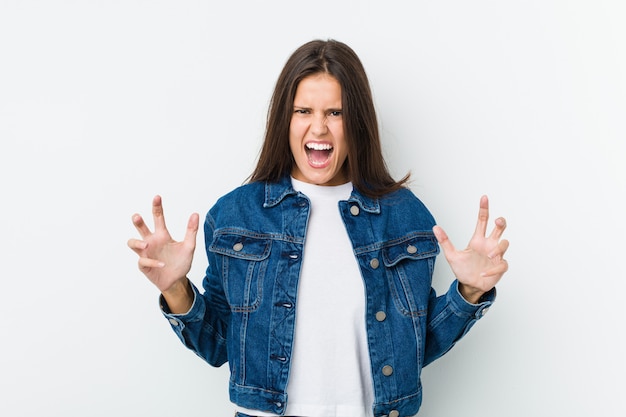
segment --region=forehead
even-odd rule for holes
[[[342,90],[339,81],[332,75],[325,73],[318,73],[306,77],[301,80],[296,88],[295,101],[303,100],[326,101],[337,101],[341,102],[341,96]]]

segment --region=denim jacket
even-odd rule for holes
[[[241,186],[218,200],[208,213],[204,224],[206,250],[209,263],[203,283],[203,294],[192,284],[195,296],[192,307],[186,314],[171,314],[162,299],[161,306],[173,329],[184,344],[211,365],[219,366],[228,361],[230,369],[229,389],[231,401],[243,407],[284,415],[288,399],[286,392],[290,370],[297,302],[297,293],[310,207],[308,198],[292,188],[290,178],[286,177],[278,183],[255,182]],[[446,294],[437,296],[431,285],[434,264],[439,248],[432,231],[435,221],[427,209],[409,189],[402,189],[378,199],[368,198],[354,189],[349,200],[337,203],[364,281],[366,296],[366,327],[374,392],[373,412],[376,417],[414,416],[418,411],[422,400],[421,369],[448,351],[488,309],[495,298],[495,289],[484,296],[479,304],[469,304],[460,294],[455,280]]]

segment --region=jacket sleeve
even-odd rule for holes
[[[216,263],[213,254],[208,250],[213,234],[213,223],[208,215],[204,225],[205,245],[209,263],[203,283],[204,293],[200,292],[196,286],[191,283],[194,293],[193,303],[189,311],[183,314],[172,314],[162,296],[160,298],[161,311],[168,320],[173,330],[185,346],[190,349],[212,366],[220,366],[228,361],[227,348],[227,336],[230,311],[221,285],[221,281],[215,270]]]
[[[495,288],[482,296],[478,304],[471,304],[463,298],[458,289],[458,281],[454,280],[447,293],[440,296],[435,295],[435,290],[431,290],[429,302],[429,314],[427,326],[426,347],[424,361],[425,366],[442,356],[453,347],[455,343],[463,337],[477,321],[483,317],[495,300],[496,296]]]

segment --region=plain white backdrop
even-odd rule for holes
[[[268,101],[280,68],[294,49],[312,38],[334,38],[350,44],[362,59],[370,77],[383,135],[385,156],[395,177],[412,171],[412,189],[426,203],[457,246],[464,246],[472,233],[481,194],[491,198],[493,216],[507,216],[510,270],[498,287],[498,300],[489,313],[450,353],[424,370],[423,417],[621,416],[626,413],[623,397],[625,365],[624,283],[626,158],[626,7],[621,0],[335,1],[67,1],[1,0],[0,7],[0,231],[1,244],[0,305],[0,416],[160,416],[213,417],[233,415],[228,399],[226,368],[212,369],[180,344],[159,312],[156,289],[138,272],[135,255],[126,247],[126,240],[137,235],[129,219],[137,211],[149,218],[151,197],[162,194],[169,227],[175,238],[182,238],[188,216],[194,211],[203,215],[219,196],[242,183],[253,168],[260,147]],[[191,277],[199,286],[206,265],[201,232]],[[446,261],[439,257],[434,286],[442,292],[452,280]]]

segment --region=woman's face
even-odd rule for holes
[[[345,184],[349,181],[346,166],[348,151],[343,129],[341,86],[333,76],[323,73],[307,76],[297,86],[290,125],[289,140],[291,149],[295,162],[291,175],[298,180],[309,183],[328,186]]]

